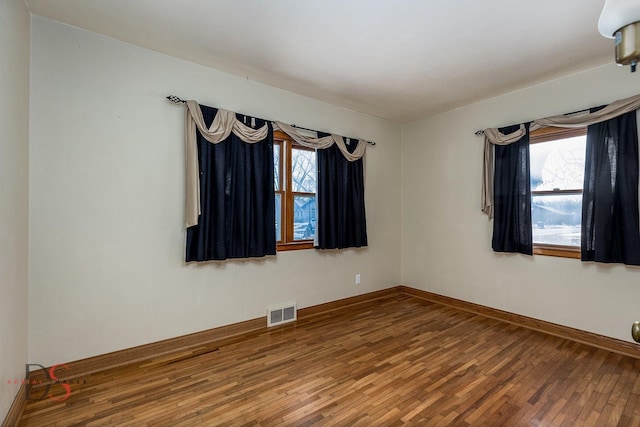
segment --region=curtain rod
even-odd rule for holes
[[[590,113],[590,109],[583,109],[574,112],[568,113],[562,115],[568,117],[572,116],[576,116]],[[474,135],[479,136],[483,136],[484,134],[484,130],[478,130],[474,132]]]
[[[168,95],[170,96],[166,96],[166,98],[170,103],[175,104],[179,104],[186,103],[186,100],[184,100],[177,96],[173,95]],[[299,129],[307,130],[313,132],[319,132],[316,130],[307,128],[299,126],[293,124],[290,126],[292,126]],[[372,141],[366,141],[368,145],[374,146],[377,144],[376,143]],[[356,139],[354,138],[349,138],[352,139]]]

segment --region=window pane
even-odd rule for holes
[[[533,195],[532,203],[533,242],[539,244],[549,244],[575,246],[580,246],[581,242],[581,233],[582,195]]]
[[[275,221],[276,237],[276,241],[282,241],[281,227],[282,221],[281,211],[282,201],[281,194],[275,194]]]
[[[316,220],[316,201],[315,196],[294,196],[294,240],[300,240],[313,239],[315,234]]]
[[[292,190],[295,192],[299,192],[316,193],[316,177],[317,173],[316,166],[316,153],[313,151],[297,149],[292,149]]]
[[[273,149],[274,155],[274,190],[279,192],[280,188],[280,159],[281,145],[279,144],[274,144],[274,151]]]
[[[531,183],[531,189],[539,191],[545,190],[550,191],[556,189],[564,190],[569,189],[582,189],[584,177],[586,136],[575,137],[539,143],[531,144],[530,149]]]

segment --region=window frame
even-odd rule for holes
[[[313,196],[317,199],[317,193],[301,192],[293,192],[292,168],[291,167],[292,163],[293,149],[315,152],[316,150],[312,148],[305,147],[296,143],[292,138],[282,131],[274,131],[274,147],[278,144],[280,154],[278,168],[278,188],[274,194],[280,194],[280,221],[281,219],[280,229],[281,233],[280,238],[276,243],[276,251],[282,251],[312,249],[314,248],[314,239],[294,240],[294,196]]]
[[[547,142],[579,136],[586,136],[587,132],[587,128],[569,128],[545,127],[531,132],[529,144],[531,145],[539,143]],[[581,248],[578,246],[543,244],[533,242],[533,255],[540,255],[579,259],[581,258]],[[537,191],[531,190],[531,196],[532,200],[535,195],[557,195],[564,194],[568,195],[583,194],[583,189],[559,190],[539,190]]]

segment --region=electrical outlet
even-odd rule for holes
[[[361,276],[359,273],[355,275],[355,284],[357,285],[361,283]]]

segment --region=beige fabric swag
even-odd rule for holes
[[[305,147],[317,149],[324,149],[336,144],[343,155],[348,161],[353,162],[363,157],[366,149],[367,142],[363,140],[358,140],[358,144],[353,153],[350,154],[342,136],[333,134],[332,135],[320,138],[314,138],[301,134],[295,127],[276,121],[273,122],[274,130],[281,130],[299,144]]]
[[[187,228],[198,224],[198,218],[201,213],[199,170],[197,151],[197,128],[207,141],[216,144],[228,138],[232,132],[246,143],[256,143],[266,138],[268,134],[268,125],[255,129],[237,120],[234,112],[219,109],[211,125],[207,129],[199,105],[195,100],[187,100],[185,109],[186,193],[185,224]],[[324,149],[336,144],[345,158],[350,161],[354,161],[363,157],[366,149],[366,141],[360,139],[353,153],[349,152],[342,136],[336,135],[320,138],[314,138],[300,133],[295,127],[276,121],[273,125],[274,130],[280,129],[302,146],[317,149]]]
[[[529,130],[533,131],[545,127],[580,128],[605,121],[640,108],[640,94],[613,102],[597,112],[580,114],[560,115],[534,120],[530,125]],[[521,124],[518,130],[507,135],[501,134],[497,128],[489,128],[484,130],[484,155],[481,199],[482,211],[493,219],[493,192],[494,170],[494,145],[508,145],[521,139],[526,134],[526,127]]]
[[[215,145],[227,138],[232,132],[246,143],[256,143],[267,137],[269,128],[266,124],[258,129],[254,129],[237,120],[234,112],[219,109],[210,127],[206,127],[199,105],[195,100],[186,101],[185,116],[186,177],[186,227],[197,225],[199,216],[201,212],[198,157],[197,156],[197,137],[196,128],[200,131],[204,138]]]

